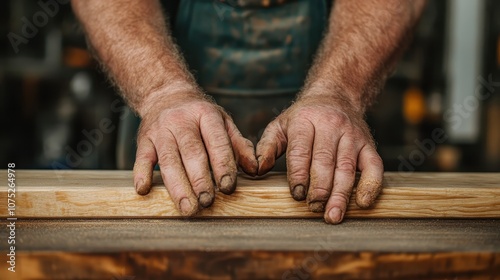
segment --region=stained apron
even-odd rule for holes
[[[329,3],[322,0],[271,1],[255,0],[180,0],[172,27],[173,35],[199,85],[223,107],[229,112],[236,125],[245,137],[256,144],[267,124],[289,105],[301,88],[320,42],[328,17]],[[129,113],[129,116],[120,122],[117,151],[117,164],[119,169],[132,169],[135,158],[136,143],[135,139],[140,119]],[[277,161],[275,170],[285,170],[285,162],[283,158]]]

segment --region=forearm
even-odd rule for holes
[[[308,96],[327,92],[348,100],[357,110],[364,112],[373,101],[385,82],[387,76],[393,68],[409,39],[411,32],[418,20],[425,4],[425,0],[336,0],[331,13],[328,30],[313,66],[310,71],[303,91],[301,96]]]
[[[94,53],[113,82],[117,86],[129,105],[142,116],[156,103],[163,98],[168,98],[168,93],[198,92],[194,79],[188,70],[173,42],[158,0],[129,1],[123,0],[72,0],[73,9],[82,24]]]

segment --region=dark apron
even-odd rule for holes
[[[319,0],[272,1],[258,0],[182,0],[177,11],[173,28],[173,34],[183,54],[199,85],[230,113],[235,123],[245,137],[256,143],[268,123],[288,106],[302,86],[319,44],[326,24],[329,9],[325,1]],[[135,141],[129,141],[134,138],[140,120],[129,118],[121,122],[117,151],[119,168],[131,169],[135,159]],[[277,170],[284,170],[284,159],[277,163]]]

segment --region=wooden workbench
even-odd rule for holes
[[[344,223],[334,226],[325,224],[318,216],[307,211],[307,206],[290,198],[284,177],[278,173],[259,180],[240,178],[237,192],[230,196],[219,195],[212,209],[201,213],[198,219],[180,219],[159,179],[155,177],[155,187],[150,195],[142,197],[135,194],[131,182],[131,172],[111,171],[102,172],[80,171],[59,172],[57,177],[52,171],[31,171],[17,170],[16,229],[16,273],[7,272],[3,253],[0,279],[271,279],[500,279],[500,174],[489,174],[415,173],[409,177],[391,173],[386,173],[383,192],[374,208],[362,211],[352,203]],[[0,247],[4,253],[8,246],[5,238],[0,238]],[[5,222],[7,208],[1,203],[0,215]],[[2,184],[0,192],[0,200],[6,200],[5,188]],[[7,228],[2,224],[0,236],[8,236]],[[275,218],[271,218],[272,209],[276,212]],[[6,180],[2,174],[1,184]]]

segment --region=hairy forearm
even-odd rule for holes
[[[397,60],[410,39],[411,33],[420,16],[426,0],[336,0],[332,11],[328,29],[313,66],[310,71],[303,91],[302,96],[328,93],[337,94],[351,102],[359,111],[364,112],[373,101],[385,82],[387,76],[394,67]]]
[[[113,82],[118,88],[129,105],[142,116],[156,103],[163,98],[168,98],[168,93],[185,92],[197,92],[197,86],[172,40],[166,19],[164,17],[158,0],[127,1],[123,0],[72,0],[73,10],[82,24],[94,53]]]

